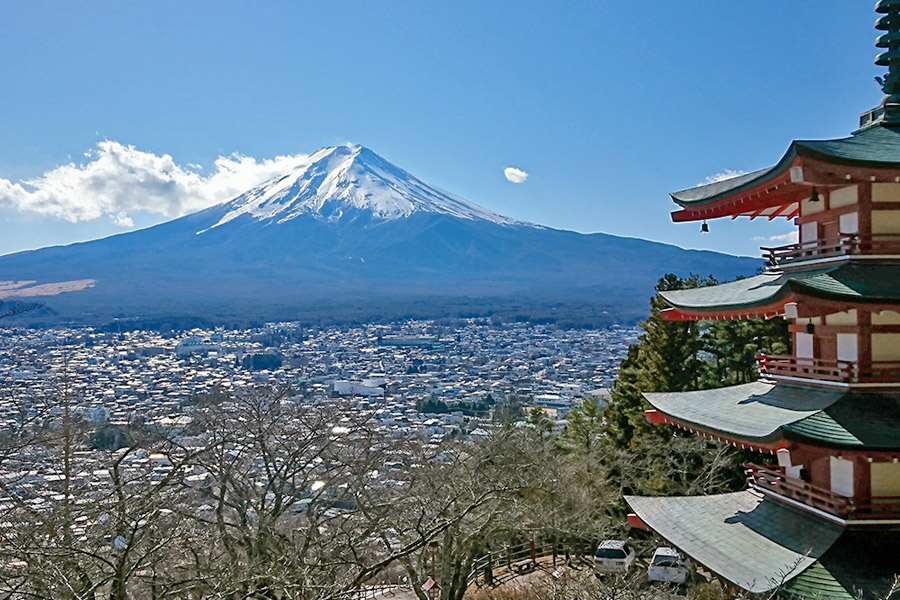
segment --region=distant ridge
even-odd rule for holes
[[[688,251],[670,245],[603,234],[582,234],[530,224],[494,213],[427,184],[363,146],[349,145],[322,149],[297,161],[288,171],[224,203],[160,225],[99,240],[20,253],[0,257],[0,293],[11,288],[22,298],[33,288],[47,309],[22,317],[38,323],[104,323],[116,317],[154,322],[164,319],[236,323],[278,319],[323,322],[478,315],[595,325],[634,321],[644,316],[654,283],[664,273],[713,275],[722,281],[753,273],[762,261],[702,251]],[[25,286],[2,282],[34,282]],[[38,295],[52,289],[55,296]]]

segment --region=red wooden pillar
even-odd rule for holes
[[[871,330],[871,311],[858,309],[857,313],[858,333],[858,363],[860,373],[871,373],[872,361],[871,347],[872,343]],[[872,234],[872,212],[873,202],[872,197],[873,191],[872,182],[863,182],[858,185],[858,236],[865,241],[870,241]]]
[[[854,501],[858,504],[866,504],[871,496],[871,466],[866,457],[862,456],[858,456],[855,461],[854,470]]]
[[[859,375],[872,374],[872,311],[868,309],[858,308],[857,313],[858,332],[857,337],[857,344]]]
[[[858,214],[858,233],[859,237],[865,240],[871,239],[872,231],[872,209],[873,205],[872,196],[872,184],[867,182],[858,184],[858,203],[859,207]]]

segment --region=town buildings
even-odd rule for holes
[[[748,464],[749,489],[737,493],[700,497],[628,497],[633,525],[649,528],[724,580],[748,592],[821,599],[884,597],[900,567],[900,122],[900,0],[881,0],[877,5],[878,47],[885,50],[875,62],[889,68],[881,106],[862,115],[859,129],[846,139],[794,142],[776,166],[721,182],[671,194],[681,209],[673,213],[673,221],[703,221],[719,217],[788,218],[799,227],[799,243],[766,250],[767,272],[758,276],[712,287],[662,293],[671,307],[662,316],[670,320],[781,318],[790,320],[794,352],[788,356],[760,356],[760,381],[743,385],[693,392],[644,394],[653,408],[646,413],[652,423],[672,425],[771,456],[771,464]]]
[[[616,378],[619,364],[639,332],[634,327],[587,331],[521,323],[503,324],[472,318],[441,325],[429,320],[344,327],[302,327],[296,323],[271,323],[255,329],[199,329],[169,334],[142,330],[116,331],[92,328],[42,330],[18,328],[0,329],[0,428],[13,432],[24,420],[58,413],[65,402],[75,416],[102,430],[139,423],[170,430],[189,422],[192,405],[205,394],[241,395],[260,387],[290,388],[294,402],[330,409],[352,411],[355,418],[367,419],[379,433],[394,439],[414,438],[436,443],[451,435],[482,437],[492,428],[491,406],[515,397],[526,412],[531,406],[544,406],[562,425],[566,412],[586,395],[596,396]],[[35,490],[50,489],[59,475],[57,464],[34,464],[28,473],[12,473],[0,468],[0,477],[15,481],[26,479]],[[77,459],[87,477],[107,477],[98,467],[106,450],[81,452]],[[280,368],[255,370],[246,356],[277,355],[283,360]],[[134,461],[150,461],[148,453],[133,453]],[[469,411],[469,407],[487,406],[485,411]],[[430,412],[426,406],[440,406],[440,412]]]

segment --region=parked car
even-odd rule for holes
[[[690,560],[671,547],[658,547],[654,553],[648,568],[648,581],[679,584],[683,584],[687,582],[693,570],[693,565]]]
[[[598,547],[594,555],[594,570],[597,575],[612,574],[627,574],[636,558],[636,554],[634,550],[628,546],[626,542],[619,540],[604,540]]]

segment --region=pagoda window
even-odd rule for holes
[[[873,333],[871,342],[872,360],[878,362],[900,362],[900,333]]]
[[[839,333],[836,337],[836,349],[837,359],[840,361],[857,362],[858,358],[858,338],[857,334],[851,334]]]
[[[831,491],[837,494],[848,497],[853,497],[855,489],[854,480],[854,461],[832,456],[830,459],[830,487]]]
[[[833,190],[830,193],[830,207],[831,209],[852,205],[858,203],[858,186],[854,185]]]
[[[814,221],[810,221],[800,225],[800,243],[811,243],[818,240],[818,223]]]
[[[872,198],[873,202],[900,202],[900,183],[873,183]]]
[[[792,462],[790,451],[786,449],[780,449],[776,452],[778,465],[783,468],[786,476],[796,479],[801,479],[803,465],[793,465]]]
[[[892,210],[872,210],[872,233],[876,235],[900,235],[900,211]]]
[[[814,334],[799,332],[795,334],[795,355],[799,358],[806,358],[811,359],[815,357],[814,348]]]
[[[900,496],[900,463],[888,462],[873,462],[870,466],[871,495],[876,503],[878,498],[884,498],[882,502],[896,504],[896,498]]]
[[[857,212],[853,212],[840,215],[839,220],[839,234],[843,235],[850,234],[855,234],[859,232],[859,216]]]

